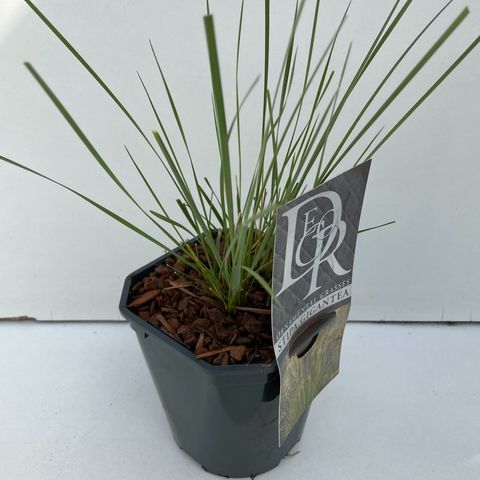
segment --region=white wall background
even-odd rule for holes
[[[375,156],[361,222],[365,227],[395,219],[395,226],[360,235],[357,247],[351,320],[480,321],[480,243],[479,186],[480,51],[475,51],[384,148]],[[25,69],[22,62],[29,59],[57,93],[103,155],[140,198],[148,200],[123,150],[124,143],[130,146],[156,180],[162,198],[171,205],[175,197],[167,177],[112,103],[21,0],[0,0],[0,152],[78,188],[118,212],[147,226],[97,165]],[[0,163],[0,318],[27,314],[42,320],[118,319],[117,304],[124,275],[161,254],[158,249],[61,189]],[[195,159],[204,174],[214,178],[219,170],[209,97],[209,76],[203,29],[204,2],[197,0],[160,1],[156,0],[37,0],[38,4],[89,61],[147,129],[156,127],[134,71],[141,70],[163,110],[167,111],[147,42],[152,37],[178,100]],[[480,0],[469,0],[472,14],[401,97],[382,124],[391,125],[480,31]],[[374,84],[435,12],[443,5],[444,0],[417,0],[383,55],[376,62],[345,115],[342,126],[349,123]],[[365,52],[394,0],[355,0],[337,53],[344,54],[349,39],[354,39],[350,74]],[[232,112],[234,59],[239,0],[211,1],[219,39],[227,104]],[[262,1],[246,1],[241,83],[244,89],[262,69]],[[272,64],[278,69],[294,4],[293,0],[273,1]],[[244,139],[252,166],[258,134],[258,103],[254,97],[244,111]],[[327,42],[346,2],[324,0],[319,41],[321,47]],[[409,58],[410,68],[465,4],[457,0]],[[389,84],[391,89],[407,71],[405,67]],[[345,169],[357,158],[353,155],[345,163]]]

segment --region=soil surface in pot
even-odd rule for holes
[[[127,307],[134,313],[144,320],[159,328],[194,352],[197,357],[215,365],[224,365],[244,363],[257,363],[268,364],[275,360],[271,334],[270,299],[266,292],[258,285],[254,285],[247,294],[246,305],[240,308],[233,314],[226,313],[221,303],[215,299],[200,294],[193,284],[202,282],[200,275],[172,256],[154,270],[132,286]]]

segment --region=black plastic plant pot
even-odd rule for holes
[[[215,366],[197,358],[188,348],[130,311],[126,306],[132,284],[151,272],[167,258],[167,254],[133,273],[126,278],[120,302],[120,311],[129,322],[136,334],[170,425],[173,436],[178,446],[186,452],[208,472],[229,477],[247,477],[265,472],[275,467],[301,437],[308,412],[304,413],[281,447],[278,446],[279,373],[276,363],[270,365],[252,364]]]

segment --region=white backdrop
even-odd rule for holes
[[[395,219],[396,225],[360,235],[358,239],[351,320],[446,321],[480,321],[480,243],[479,186],[480,51],[475,51],[381,151],[374,158],[361,224],[365,227]],[[0,318],[27,315],[43,320],[118,320],[117,303],[124,276],[163,252],[65,191],[6,165],[0,164]],[[30,60],[50,84],[103,155],[142,200],[148,199],[124,153],[123,144],[130,146],[156,180],[162,199],[173,206],[175,197],[167,177],[113,104],[21,0],[0,0],[0,153],[29,165],[83,191],[123,215],[145,225],[131,205],[96,164],[21,63]],[[148,47],[148,38],[153,39],[179,104],[196,162],[203,174],[215,179],[219,169],[210,103],[209,75],[203,29],[204,2],[197,0],[67,0],[37,0],[38,4],[105,79],[147,130],[156,127],[134,71],[141,71],[164,111],[168,112]],[[480,31],[480,0],[470,0],[471,15],[396,103],[384,123],[390,126]],[[422,26],[443,5],[444,0],[417,0],[383,55],[379,57],[345,115],[342,125],[347,125],[373,86]],[[393,0],[354,0],[338,53],[344,54],[350,37],[353,41],[351,73],[372,41]],[[210,1],[216,22],[228,106],[232,112],[235,40],[240,2],[234,0]],[[246,1],[241,83],[243,90],[262,69],[262,1]],[[278,68],[295,1],[275,0],[272,4],[272,69]],[[253,165],[258,134],[258,103],[254,96],[244,111],[243,129],[247,155]],[[345,5],[344,1],[324,0],[318,45],[325,46]],[[465,4],[457,0],[409,58],[410,68]],[[406,67],[389,83],[390,89],[407,73]],[[344,163],[347,168],[356,157],[352,156]],[[312,18],[309,9],[304,20]]]

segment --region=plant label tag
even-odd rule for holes
[[[272,331],[275,353],[280,375],[279,424],[279,446],[283,442],[319,392],[338,374],[341,343],[351,301],[352,273],[356,242],[361,211],[371,162],[367,161],[349,170],[279,208],[277,213],[272,287],[277,300],[272,302]]]

